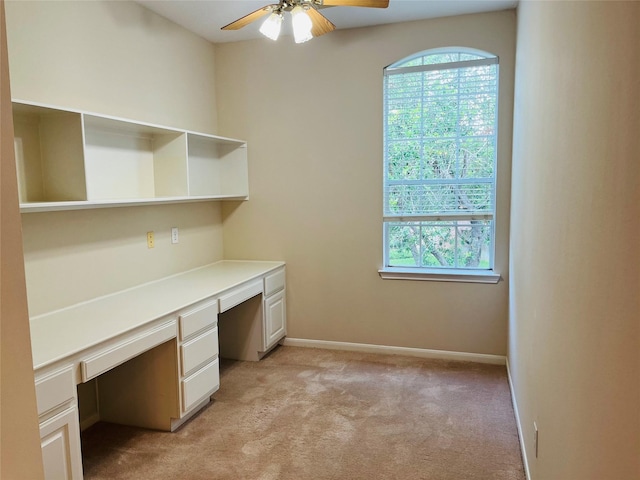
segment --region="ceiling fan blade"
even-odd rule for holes
[[[387,8],[389,4],[389,0],[323,0],[322,5],[325,6],[348,6],[359,7],[382,8]]]
[[[323,35],[332,31],[336,28],[334,24],[318,11],[314,8],[308,8],[307,13],[311,19],[312,23],[312,28],[311,32],[314,38]]]
[[[233,22],[221,28],[223,30],[237,30],[247,25],[252,22],[257,20],[265,15],[270,13],[274,10],[277,5],[269,5],[260,9],[248,14]]]

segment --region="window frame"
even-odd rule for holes
[[[498,164],[499,108],[500,84],[499,86],[500,68],[499,57],[489,52],[463,47],[446,47],[421,51],[400,60],[384,68],[383,77],[385,84],[387,76],[396,74],[448,69],[458,69],[473,66],[496,65],[495,120],[494,128],[495,148],[493,160],[492,195],[492,210],[489,214],[481,212],[463,215],[434,214],[421,217],[420,215],[392,216],[387,215],[387,174],[388,162],[387,155],[388,101],[386,84],[383,90],[383,209],[383,267],[378,270],[380,276],[384,279],[427,280],[454,282],[489,283],[497,283],[502,277],[495,271],[497,194]],[[444,266],[438,267],[390,267],[389,229],[394,222],[426,222],[477,219],[492,220],[491,225],[488,268],[457,268]],[[440,54],[469,54],[480,58],[414,66],[406,66],[406,64],[418,58]],[[456,143],[463,137],[455,136]]]

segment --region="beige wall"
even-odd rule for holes
[[[213,46],[203,39],[133,2],[124,1],[33,1],[11,0],[7,2],[7,25],[13,98],[66,107],[207,133],[216,133],[216,105],[212,81],[214,74]]]
[[[24,244],[30,313],[32,316],[168,275],[200,266],[222,258],[222,230],[219,205],[211,203],[196,203],[189,206],[179,205],[147,206],[128,208],[113,208],[67,212],[55,212],[23,214]],[[155,248],[147,249],[146,231],[155,231]],[[173,226],[179,227],[179,244],[171,244],[170,233]]]
[[[640,278],[639,269],[640,172],[638,134],[640,130],[640,64],[638,59],[640,3],[606,2],[524,2],[519,6],[512,199],[510,331],[509,359],[532,480],[630,480],[640,478]],[[534,420],[539,428],[539,456],[535,459],[532,428]]]
[[[442,46],[472,47],[499,54],[501,67],[500,132],[497,269],[507,279],[512,94],[515,41],[515,14],[511,11],[333,32],[298,46],[288,37],[275,43],[259,40],[216,45],[216,85],[220,131],[248,139],[251,201],[240,205],[223,206],[225,256],[256,259],[281,259],[287,261],[288,289],[287,305],[290,337],[506,355],[507,323],[507,281],[496,285],[380,280],[377,271],[382,262],[382,70],[387,65],[419,51]]]
[[[16,167],[13,148],[13,128],[10,104],[10,93],[4,7],[4,3],[0,1],[0,211],[0,424],[0,478],[34,480],[43,479],[43,469],[40,452],[39,434],[33,375],[24,268],[22,257],[22,240],[16,178]]]
[[[216,133],[217,123],[214,83],[214,48],[210,43],[132,2],[93,1],[89,2],[11,1],[7,3],[7,25],[13,98],[73,108],[208,133]],[[85,211],[23,214],[25,255],[30,314],[33,315],[211,262],[222,258],[221,206],[216,203],[89,210]],[[180,244],[170,245],[170,229],[174,225],[180,229]],[[146,247],[146,233],[149,229],[155,231],[156,247],[151,250]]]

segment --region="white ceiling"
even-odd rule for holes
[[[237,19],[266,5],[279,2],[277,0],[134,0],[140,4],[166,18],[215,43],[230,42],[264,37],[258,31],[261,21],[255,22],[237,31],[222,31],[221,27]],[[368,26],[472,13],[477,13],[515,8],[519,0],[391,0],[388,9],[352,7],[339,7],[323,8],[322,13],[340,29]]]

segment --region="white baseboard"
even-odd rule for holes
[[[521,450],[525,472],[526,478],[528,480],[532,480],[529,468],[528,461],[524,439],[523,430],[521,422],[514,389],[510,371],[509,362],[507,357],[506,359],[506,364],[508,380],[512,399],[512,403],[514,411]]]
[[[81,420],[80,425],[80,430],[83,431],[100,421],[100,417],[98,412],[94,413],[90,416],[86,418]]]
[[[414,348],[389,346],[368,344],[302,339],[292,338],[286,337],[282,343],[283,345],[288,346],[319,348],[370,353],[401,355],[425,358],[463,361],[501,365],[506,365],[506,356],[483,354]]]

